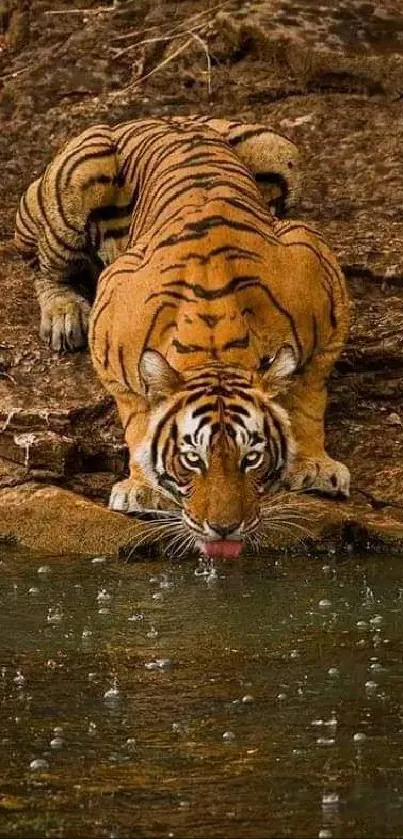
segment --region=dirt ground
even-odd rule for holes
[[[113,123],[149,115],[201,113],[265,122],[298,142],[305,159],[305,186],[297,215],[314,222],[332,245],[348,278],[352,304],[351,338],[332,379],[328,423],[329,451],[348,462],[354,482],[350,503],[329,502],[326,522],[335,520],[343,543],[360,549],[384,544],[399,548],[403,532],[403,329],[403,181],[401,162],[403,134],[403,17],[398,0],[379,3],[325,0],[231,0],[219,3],[208,0],[80,0],[0,0],[0,159],[1,171],[0,270],[4,290],[0,323],[0,504],[5,523],[0,529],[28,546],[38,546],[14,521],[21,490],[25,505],[41,486],[60,487],[59,506],[66,488],[81,502],[86,498],[105,505],[112,482],[125,473],[126,455],[113,405],[94,377],[87,352],[59,358],[41,346],[37,333],[38,313],[30,274],[12,250],[14,217],[20,194],[68,139],[95,122]],[[45,551],[52,533],[39,546]]]

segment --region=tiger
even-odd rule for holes
[[[40,267],[35,284],[41,312],[40,336],[56,351],[79,349],[88,340],[94,370],[115,400],[129,453],[130,476],[114,484],[108,504],[112,511],[140,515],[153,513],[167,524],[154,524],[154,534],[169,533],[173,521],[179,529],[176,541],[210,556],[239,555],[247,544],[264,544],[268,513],[279,510],[272,498],[311,490],[330,496],[349,497],[350,474],[346,465],[330,457],[325,450],[324,420],[327,400],[327,379],[348,337],[349,305],[345,281],[337,260],[319,232],[306,223],[283,217],[298,200],[301,183],[297,148],[290,140],[260,124],[246,124],[206,117],[175,117],[136,120],[114,126],[95,125],[68,143],[22,197],[16,219],[15,245],[32,267]],[[71,282],[86,270],[93,301]]]

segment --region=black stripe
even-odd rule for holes
[[[123,205],[109,205],[93,208],[88,215],[88,223],[100,221],[106,221],[129,217],[130,218],[137,200],[138,196],[135,190],[132,197],[128,203]]]
[[[37,192],[38,204],[41,213],[48,229],[55,241],[62,249],[67,251],[76,255],[81,252],[81,248],[73,246],[64,239],[55,231],[50,223],[48,216],[45,209],[45,204],[43,196],[43,179],[41,179]],[[47,245],[51,253],[59,260],[66,262],[65,257],[61,256],[59,252],[50,244],[46,231],[44,234],[47,242]]]
[[[241,290],[246,286],[253,285],[262,286],[261,278],[256,275],[239,275],[234,277],[219,289],[207,289],[199,284],[193,284],[181,279],[177,280],[170,280],[164,283],[164,287],[171,286],[180,287],[192,292],[197,298],[210,301],[217,300]],[[158,293],[160,294],[167,293],[172,294],[171,289]]]
[[[192,412],[192,419],[195,419],[208,413],[211,413],[217,411],[217,402],[210,402],[204,404],[197,408]]]
[[[132,390],[131,386],[128,379],[124,361],[124,354],[123,356],[124,351],[123,346],[120,345],[118,348],[118,357],[122,378],[126,386],[130,390]]]
[[[78,159],[73,162],[67,173],[64,172],[64,168],[71,158],[67,157],[64,159],[60,169],[60,177],[65,176],[64,190],[70,185],[74,172],[85,163],[95,160],[112,158],[116,156],[116,150],[112,143],[109,143],[109,148],[102,148],[97,151],[92,150],[82,155]],[[83,146],[76,149],[74,153],[75,155],[85,150],[87,146]],[[91,144],[96,145],[96,141],[92,138],[90,139]]]
[[[186,241],[191,241],[203,238],[210,230],[219,227],[224,227],[241,232],[246,232],[259,237],[270,244],[275,241],[254,226],[254,225],[236,221],[220,215],[213,215],[202,221],[185,224],[181,233],[170,236],[157,244],[155,250],[174,245]]]
[[[24,213],[27,217],[33,228],[36,233],[37,231],[37,225],[36,221],[32,215],[28,203],[27,192],[25,192],[21,199],[20,206],[20,210],[22,209]],[[37,187],[36,193],[38,193],[38,189]],[[26,222],[23,220],[24,224]]]
[[[234,147],[240,143],[252,138],[266,134],[273,136],[277,136],[290,142],[290,144],[294,145],[287,136],[281,133],[276,130],[275,132],[263,126],[259,127],[253,128],[247,128],[240,134],[238,134],[234,137],[228,138],[227,143],[232,147]],[[234,128],[238,126],[242,127],[242,123],[235,123]]]
[[[104,356],[104,360],[103,365],[104,369],[107,369],[109,365],[109,359],[110,345],[109,336],[108,332],[106,332],[105,339]]]
[[[196,352],[209,351],[209,348],[200,345],[194,344],[183,344],[176,338],[172,340],[172,344],[175,348],[178,353],[182,354],[186,354]]]
[[[241,349],[248,348],[250,345],[250,336],[247,332],[243,337],[230,341],[223,345],[221,349],[224,351],[238,348]]]
[[[80,185],[81,190],[84,191],[95,185],[105,184],[111,184],[116,182],[115,178],[111,177],[110,175],[100,174],[95,174],[82,183]]]
[[[158,423],[155,429],[151,445],[151,454],[152,462],[155,469],[158,457],[158,447],[161,434],[165,426],[169,421],[181,408],[183,404],[183,400],[182,398],[177,402],[175,402]]]
[[[106,231],[103,235],[104,241],[111,239],[117,240],[123,238],[129,234],[130,228],[130,223],[122,227],[114,229],[113,228]]]
[[[219,315],[203,314],[198,314],[198,318],[203,322],[211,329],[215,327],[219,321],[225,318],[225,315],[217,316]]]
[[[250,412],[245,408],[241,405],[237,404],[232,404],[232,403],[228,405],[227,404],[226,408],[233,413],[234,413],[245,416],[249,418],[251,417]]]
[[[197,444],[199,440],[199,435],[201,431],[205,426],[210,424],[211,418],[210,416],[206,416],[202,417],[199,423],[195,432],[195,440]]]
[[[150,338],[156,323],[162,311],[167,308],[176,309],[176,304],[168,302],[163,302],[157,309],[154,313],[150,323],[145,337],[140,355],[140,361],[143,354],[146,349],[153,349],[149,344]],[[141,381],[140,369],[139,371],[139,376]]]

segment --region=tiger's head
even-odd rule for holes
[[[263,517],[262,499],[282,478],[294,454],[294,443],[287,413],[274,399],[295,368],[296,362],[292,348],[287,346],[281,349],[266,372],[253,372],[220,363],[188,370],[185,374],[179,374],[157,351],[145,350],[140,363],[140,373],[151,410],[148,440],[132,454],[153,487],[169,497],[178,505],[183,537],[188,548],[196,547],[208,555],[238,555],[244,542],[256,544]]]

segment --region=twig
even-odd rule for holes
[[[211,94],[211,61],[207,43],[197,34],[193,31],[189,32],[189,33],[202,47],[205,53],[207,62],[207,86],[209,97]]]
[[[231,0],[224,0],[224,2],[218,3],[218,5],[211,9],[207,9],[190,16],[188,20],[183,20],[171,29],[169,31],[167,37],[172,37],[173,33],[177,32],[182,26],[186,24],[186,29],[181,30],[178,34],[182,34],[188,30],[192,31],[207,24],[203,23],[199,24],[191,29],[190,25],[191,23],[201,17],[211,13],[215,13],[220,9],[227,5]],[[112,40],[115,41],[122,41],[134,36],[139,33],[143,33],[157,29],[157,25],[148,27],[141,30],[137,29],[127,33],[115,36]]]
[[[6,80],[11,78],[15,78],[23,73],[27,72],[31,69],[33,65],[30,65],[17,71],[11,72],[8,73],[1,76],[0,77],[0,81]]]
[[[126,87],[119,91],[117,91],[115,95],[119,95],[120,93],[125,92],[132,89],[140,83],[144,81],[153,75],[173,60],[179,55],[184,52],[189,45],[193,39],[189,38],[186,42],[173,53],[167,57],[154,68],[145,75],[144,75],[132,82]]]
[[[143,39],[142,41],[138,41],[116,52],[114,56],[114,60],[118,58],[124,54],[136,48],[144,45],[156,43],[161,42],[174,40],[184,34],[192,34],[192,31],[185,30],[179,32],[175,35],[171,34],[165,36],[161,36],[153,38]],[[203,23],[198,25],[195,29],[200,29],[204,28],[207,24]]]
[[[116,8],[113,5],[112,7],[98,7],[95,9],[77,9],[55,10],[48,10],[43,13],[46,15],[56,15],[79,14],[98,14],[104,12],[109,13],[116,12]]]

